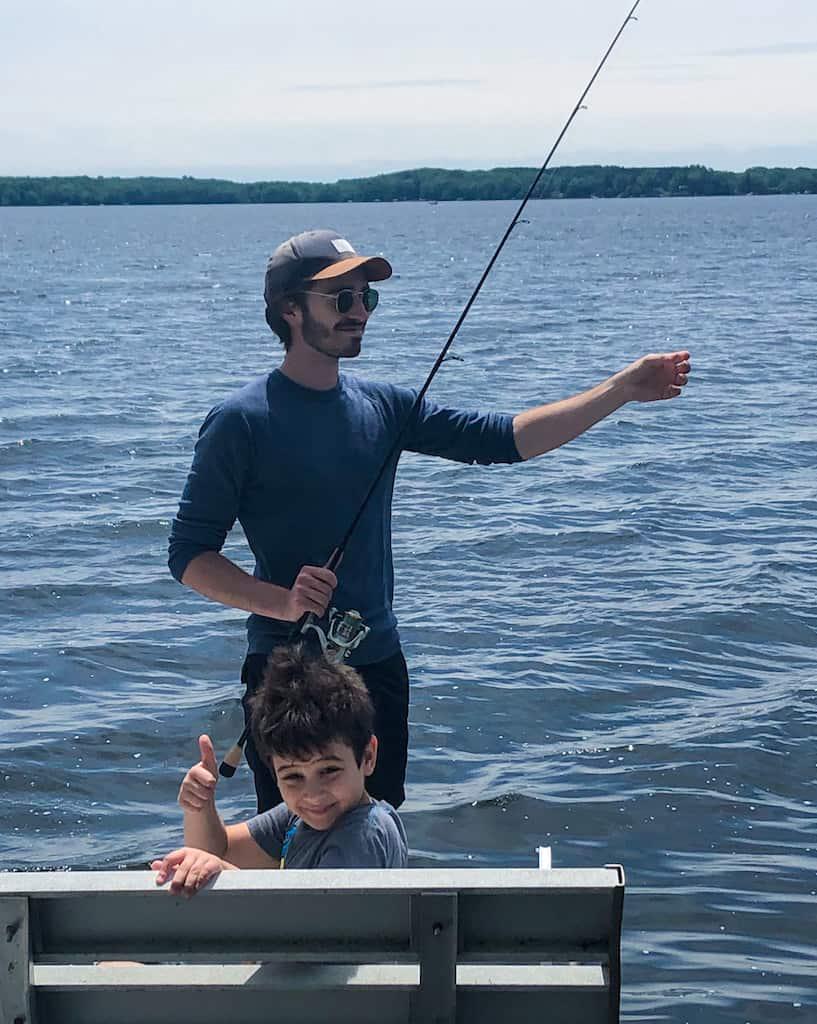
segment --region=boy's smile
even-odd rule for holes
[[[289,810],[315,830],[326,831],[346,812],[371,800],[365,790],[365,779],[373,772],[376,760],[377,739],[373,735],[358,766],[352,747],[336,740],[320,751],[302,759],[272,754],[271,760],[281,794]]]

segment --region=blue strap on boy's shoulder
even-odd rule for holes
[[[280,867],[282,870],[285,866],[285,862],[288,851],[289,848],[300,823],[300,819],[296,818],[291,825],[287,828],[282,845],[280,860]]]

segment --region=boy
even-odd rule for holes
[[[191,896],[221,870],[272,868],[405,867],[407,860],[406,836],[400,819],[390,804],[370,798],[364,784],[375,768],[377,753],[373,706],[366,687],[355,670],[309,654],[300,646],[279,648],[270,656],[261,687],[252,699],[251,718],[254,740],[275,774],[284,802],[238,825],[225,826],[215,807],[215,788],[218,775],[215,754],[209,736],[200,736],[201,761],[189,770],[180,788],[179,801],[184,810],[185,846],[152,863],[158,885],[171,879],[170,893]]]

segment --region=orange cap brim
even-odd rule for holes
[[[374,257],[354,256],[347,259],[338,260],[322,270],[303,280],[313,281],[330,279],[360,268],[364,270],[368,281],[380,281],[388,279],[392,274],[392,267],[384,257]]]

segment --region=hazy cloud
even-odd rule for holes
[[[817,41],[809,42],[794,42],[773,44],[762,46],[728,49],[712,51],[710,55],[715,56],[742,57],[795,54],[806,54],[817,53]]]
[[[482,80],[476,79],[411,79],[407,80],[390,80],[349,83],[335,83],[300,85],[290,87],[285,91],[292,92],[329,92],[400,89],[478,86],[482,84]]]

